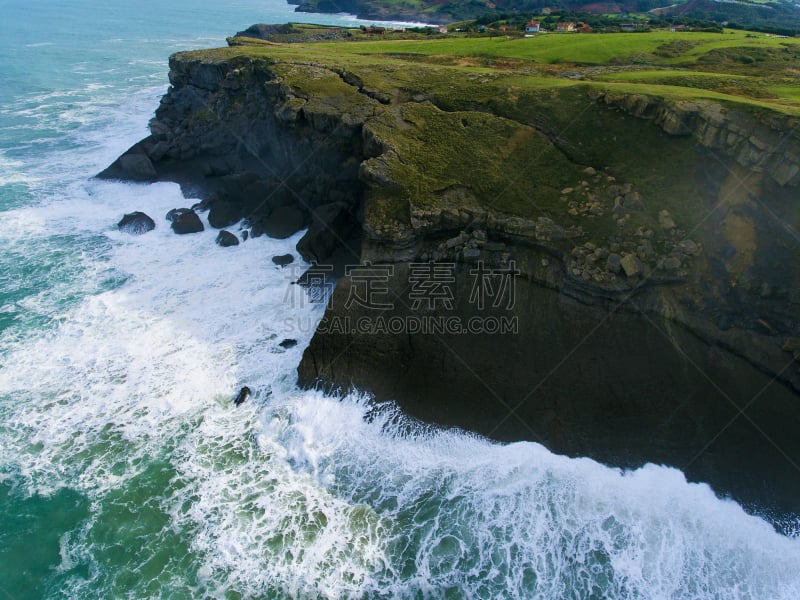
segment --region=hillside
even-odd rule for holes
[[[510,13],[514,12],[539,14],[543,10],[585,10],[589,12],[615,13],[628,12],[645,12],[654,8],[668,6],[672,3],[667,0],[631,0],[604,2],[586,2],[567,0],[499,0],[495,2],[490,0],[309,0],[293,0],[289,3],[300,5],[297,10],[304,12],[349,12],[368,19],[380,19],[419,20],[432,23],[446,23],[468,19],[473,19],[481,15],[495,13]]]
[[[730,26],[742,29],[755,29],[778,32],[790,35],[800,32],[800,4],[789,0],[778,0],[765,2],[753,0],[741,0],[734,2],[720,2],[713,0],[691,0],[684,3],[677,3],[661,10],[652,11],[662,16],[675,17],[687,17],[721,23],[725,22]]]
[[[634,19],[640,22],[665,18],[673,20],[691,19],[719,23],[728,23],[740,29],[756,29],[791,35],[800,31],[800,6],[791,0],[741,0],[721,2],[714,0],[632,0],[601,2],[586,2],[582,0],[467,0],[290,0],[302,12],[350,12],[364,19],[387,20],[411,20],[437,24],[444,24],[481,18],[490,19],[494,16],[515,21],[553,14],[568,16],[586,14],[609,15],[626,20]]]

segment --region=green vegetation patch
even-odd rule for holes
[[[716,70],[727,70],[750,67],[757,69],[763,73],[764,68],[770,71],[779,71],[789,68],[796,68],[800,63],[800,44],[792,43],[783,43],[779,45],[761,46],[737,46],[713,49],[698,58],[698,64],[703,65],[708,65]]]
[[[730,95],[761,99],[768,98],[776,98],[780,96],[769,88],[764,86],[763,82],[741,75],[688,71],[659,70],[655,71],[632,71],[619,73],[603,74],[591,78],[600,81],[610,81],[624,83],[634,83],[648,85],[660,85],[711,91]]]
[[[731,47],[756,47],[781,48],[785,45],[797,46],[800,40],[789,40],[763,36],[747,38],[745,32],[707,33],[672,33],[665,30],[647,33],[631,34],[625,33],[603,34],[546,34],[528,38],[497,36],[474,37],[451,35],[444,39],[391,39],[340,44],[332,43],[320,45],[342,54],[440,55],[500,57],[527,60],[548,64],[567,63],[590,64],[621,64],[639,59],[656,63],[671,64],[677,62],[692,62],[712,49]]]
[[[800,61],[795,58],[800,47],[795,40],[747,37],[744,33],[680,33],[659,32],[646,34],[554,35],[526,38],[449,36],[445,39],[340,40],[297,44],[262,44],[184,54],[195,60],[235,61],[245,57],[260,59],[292,90],[308,119],[326,119],[331,128],[342,119],[364,124],[392,150],[366,164],[372,176],[388,185],[378,185],[365,208],[368,222],[410,221],[411,209],[436,211],[471,206],[529,218],[548,216],[564,226],[580,226],[590,240],[605,240],[624,233],[610,211],[614,200],[603,191],[613,182],[633,184],[642,197],[644,208],[630,212],[624,231],[643,227],[659,231],[658,212],[668,210],[682,228],[700,222],[710,209],[709,200],[696,191],[708,187],[693,137],[670,137],[655,124],[599,102],[598,95],[642,95],[674,101],[710,102],[767,117],[779,113],[800,116]],[[572,209],[590,200],[590,194],[600,198],[604,213],[575,215]],[[760,71],[742,61],[741,56],[763,57]],[[583,191],[563,194],[565,187]],[[587,178],[587,167],[598,173]]]
[[[390,113],[370,126],[381,138],[389,140],[396,152],[388,158],[389,175],[411,194],[408,199],[417,208],[446,208],[453,189],[468,188],[473,193],[473,205],[523,216],[550,214],[557,209],[561,190],[579,179],[580,166],[571,162],[541,133],[532,127],[488,113],[467,111],[446,112],[429,103],[407,103],[402,106],[398,114]],[[459,196],[459,205],[466,199]]]

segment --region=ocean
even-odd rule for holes
[[[163,217],[170,208],[192,205],[175,184],[128,184],[91,178],[147,133],[147,124],[167,87],[167,56],[178,50],[224,45],[224,37],[257,22],[355,23],[351,16],[297,14],[281,0],[187,1],[0,0],[0,598],[25,598],[787,598],[800,598],[800,539],[794,526],[785,534],[700,483],[688,483],[680,470],[653,465],[626,472],[587,459],[558,456],[536,443],[497,444],[461,431],[443,431],[410,422],[392,404],[375,405],[365,396],[330,397],[295,387],[296,367],[314,331],[287,329],[287,322],[317,323],[324,307],[307,301],[292,282],[298,270],[276,268],[270,257],[293,251],[299,236],[287,240],[253,239],[233,248],[217,247],[213,228],[187,237],[172,234]],[[117,220],[136,209],[156,218],[156,230],[137,238],[116,231]],[[230,400],[243,384],[254,389],[254,398],[237,408]],[[293,348],[279,346],[287,336],[299,341]]]

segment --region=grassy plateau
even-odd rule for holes
[[[680,239],[705,235],[698,229],[719,206],[731,163],[704,157],[694,136],[669,134],[656,124],[597,98],[646,98],[651,106],[661,102],[711,108],[746,123],[792,134],[800,116],[800,40],[739,31],[594,34],[544,34],[533,37],[445,34],[431,36],[388,32],[376,36],[359,29],[337,30],[331,42],[332,28],[296,25],[291,37],[276,34],[265,39],[231,38],[231,47],[180,54],[184,60],[211,61],[260,60],[292,89],[305,110],[365,123],[372,135],[394,150],[367,162],[374,177],[397,184],[376,188],[364,210],[368,222],[409,226],[413,211],[430,213],[467,208],[536,220],[546,216],[570,233],[562,244],[567,253],[577,240],[637,253],[655,269],[659,257],[668,257]],[[798,208],[775,192],[771,212],[791,223],[797,222]],[[738,246],[732,234],[718,243]],[[743,275],[747,266],[737,266],[735,277]],[[750,219],[749,224],[754,233],[760,226]],[[603,281],[607,274],[592,272]]]

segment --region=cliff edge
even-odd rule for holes
[[[736,465],[781,491],[766,503],[781,511],[796,511],[796,477],[787,476],[800,458],[795,428],[800,424],[800,281],[797,195],[800,184],[800,133],[795,109],[730,95],[618,84],[571,74],[575,66],[545,66],[524,59],[440,54],[354,43],[275,44],[270,41],[175,55],[170,62],[170,88],[151,123],[151,134],[100,175],[105,177],[175,180],[203,199],[213,226],[224,227],[242,221],[252,236],[310,227],[297,248],[306,260],[392,268],[378,280],[388,302],[352,305],[353,292],[364,279],[341,277],[322,323],[298,369],[301,385],[367,389],[381,399],[397,400],[412,414],[441,424],[466,427],[500,439],[533,439],[559,451],[632,466],[647,460],[673,464],[746,502],[765,503],[760,483],[743,482]],[[458,317],[460,323],[507,319],[516,326],[501,336],[497,332],[354,330],[330,327],[338,319],[362,318],[370,323],[397,317],[400,324],[425,315]],[[474,286],[481,269],[514,276],[514,297],[503,305],[477,306]],[[446,293],[437,298],[408,296],[420,278],[417,265],[446,265]]]

